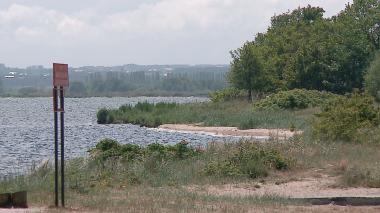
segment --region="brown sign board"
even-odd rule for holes
[[[53,86],[56,87],[67,87],[69,86],[68,69],[68,64],[63,64],[53,63]]]

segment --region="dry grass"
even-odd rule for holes
[[[237,197],[202,195],[192,193],[180,188],[164,187],[160,188],[144,187],[141,186],[123,189],[99,189],[86,195],[82,195],[74,193],[68,193],[68,196],[66,209],[47,208],[51,203],[51,198],[46,200],[42,204],[33,203],[33,206],[46,206],[40,210],[45,212],[163,212],[167,213],[186,212],[226,212],[230,213],[253,212],[330,212],[380,212],[380,207],[353,207],[331,206],[315,206],[293,203],[283,199],[274,197]]]

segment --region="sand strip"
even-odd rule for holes
[[[256,129],[240,130],[235,127],[207,127],[195,125],[175,124],[165,124],[158,127],[158,130],[168,130],[181,132],[198,133],[202,134],[206,133],[217,136],[222,136],[245,137],[260,138],[267,139],[272,138],[281,139],[285,139],[290,138],[297,134],[302,134],[302,131],[292,131],[284,129]]]

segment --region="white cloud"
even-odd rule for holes
[[[19,4],[10,4],[0,10],[0,46],[9,48],[8,54],[0,54],[0,59],[3,63],[19,65],[38,64],[50,64],[49,59],[51,52],[56,52],[56,58],[71,60],[74,65],[97,64],[118,64],[135,62],[148,64],[153,63],[228,63],[229,59],[228,51],[237,47],[246,40],[250,40],[258,32],[265,30],[269,23],[272,15],[309,4],[322,6],[327,9],[327,15],[333,15],[344,8],[344,1],[338,0],[268,0],[264,1],[250,0],[148,0],[135,2],[133,7],[121,0],[97,0],[81,3],[82,7],[74,11],[54,9],[44,1],[36,0],[38,6]],[[32,48],[39,53],[21,59],[15,55],[22,55],[26,48]],[[76,4],[75,0],[66,0],[67,4]],[[102,9],[106,4],[107,10]],[[116,6],[112,9],[113,2]]]

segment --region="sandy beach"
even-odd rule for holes
[[[183,132],[207,133],[218,136],[226,136],[247,137],[266,138],[285,139],[290,138],[297,134],[302,134],[302,131],[292,131],[285,129],[254,129],[240,130],[235,127],[209,127],[201,126],[193,124],[192,125],[180,124],[165,124],[158,127],[159,130],[169,130]]]

